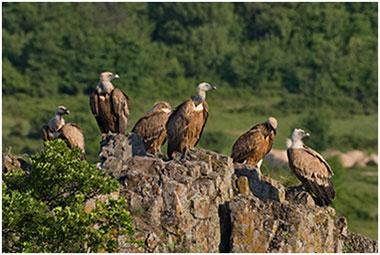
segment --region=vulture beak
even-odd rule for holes
[[[66,109],[65,112],[65,114],[69,115],[70,113],[70,111]]]
[[[306,133],[305,136],[308,137],[311,135],[308,133]]]
[[[120,78],[118,74],[115,74],[114,77],[115,78],[117,79]]]
[[[215,90],[218,88],[216,86],[212,86],[212,89]]]

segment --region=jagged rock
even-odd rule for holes
[[[340,237],[334,232],[335,226],[335,211],[331,208],[324,208],[316,207],[312,208],[290,203],[282,203],[274,201],[269,203],[266,203],[256,197],[248,197],[236,196],[230,203],[232,232],[231,239],[232,252],[341,252],[336,245]]]
[[[347,231],[347,223],[344,217],[336,217],[334,209],[330,207],[322,208],[315,205],[310,195],[299,187],[293,187],[286,190],[279,182],[260,174],[258,170],[248,168],[241,164],[233,164],[231,158],[206,150],[197,149],[191,151],[186,157],[168,161],[153,157],[135,156],[124,158],[117,158],[114,153],[106,160],[107,164],[103,164],[103,169],[109,174],[119,179],[122,185],[119,195],[125,197],[134,221],[136,232],[135,238],[144,242],[143,246],[127,242],[123,236],[119,237],[119,252],[342,252],[347,247],[351,247],[351,251],[370,251],[377,250],[377,243],[363,237],[363,240]],[[117,145],[110,142],[102,151],[108,152]],[[116,141],[125,145],[125,138]]]
[[[356,253],[377,253],[378,251],[378,242],[373,240],[371,240],[359,234],[352,233],[348,233],[348,236],[344,239],[343,248],[343,252]]]
[[[315,202],[313,198],[309,193],[304,190],[302,185],[300,186],[286,188],[286,200],[287,200],[294,203],[301,204],[311,207],[315,207]]]
[[[101,147],[99,155],[100,161],[98,164],[98,167],[106,170],[106,172],[116,178],[119,178],[121,172],[127,160],[133,156],[142,155],[146,155],[143,140],[139,136],[134,133],[130,133],[128,136],[121,134],[110,133],[103,136],[100,145]]]
[[[261,199],[265,201],[269,200],[284,201],[285,199],[285,190],[283,186],[278,182],[261,174],[258,170],[253,168],[249,168],[245,165],[237,163],[234,164],[235,170],[235,174],[237,177],[244,176],[248,179],[250,189],[253,194]]]

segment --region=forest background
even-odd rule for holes
[[[13,153],[35,153],[41,149],[40,128],[52,117],[57,105],[64,105],[72,111],[65,121],[78,123],[85,132],[87,158],[91,163],[96,163],[100,139],[100,133],[89,107],[88,96],[97,83],[101,71],[111,71],[121,76],[113,83],[129,95],[131,111],[128,132],[134,124],[156,101],[166,100],[174,107],[194,93],[198,82],[206,81],[218,87],[217,91],[208,94],[209,119],[200,143],[201,147],[228,154],[235,139],[255,124],[274,116],[280,121],[274,148],[285,149],[285,140],[295,126],[311,132],[311,137],[306,143],[318,150],[336,149],[343,151],[358,149],[369,153],[377,152],[378,56],[377,48],[378,14],[377,3],[2,3],[3,26],[2,85],[3,100],[2,127],[3,150],[11,147]],[[337,191],[337,198],[333,204],[339,213],[348,217],[350,229],[377,238],[377,167],[343,169],[336,159],[330,159],[335,173],[334,181]],[[264,172],[288,184],[297,182],[288,168],[270,169],[264,165]]]

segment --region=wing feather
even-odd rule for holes
[[[77,124],[73,123],[66,123],[61,129],[59,138],[63,139],[68,145],[71,148],[79,148],[83,153],[85,150],[85,141],[83,132],[81,128]]]
[[[117,131],[121,133],[124,133],[127,127],[129,114],[128,97],[124,92],[117,88],[116,88],[112,91],[111,95],[111,99],[112,109],[113,114],[116,118],[118,124],[117,128],[118,130]]]
[[[159,111],[153,111],[155,112],[150,112],[141,118],[140,118],[131,131],[139,135],[143,138],[146,150],[150,152],[155,152],[153,147],[153,151],[151,151],[151,147],[158,139],[162,137],[163,131],[166,138],[166,124],[169,117],[170,113]],[[162,143],[165,141],[163,139]],[[159,145],[160,146],[163,144]]]
[[[305,146],[304,148],[300,148],[294,149],[291,148],[287,150],[289,162],[290,167],[298,178],[301,180],[305,187],[313,196],[318,204],[323,206],[331,204],[332,201],[335,196],[335,193],[331,179],[332,175],[332,169],[320,154],[309,148]]]
[[[166,127],[168,136],[168,147],[167,149],[168,155],[170,158],[174,151],[181,151],[180,145],[184,138],[185,131],[190,123],[192,116],[191,109],[192,111],[192,101],[193,100],[189,99],[184,102],[178,106],[176,108],[170,116],[167,123]]]

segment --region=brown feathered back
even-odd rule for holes
[[[77,124],[73,123],[67,123],[61,128],[59,138],[63,139],[70,148],[76,148],[80,149],[84,154],[85,150],[85,141],[83,132],[79,126]]]
[[[167,135],[166,124],[171,113],[171,109],[170,105],[166,102],[159,102],[154,105],[152,110],[148,112],[141,118],[138,121],[133,128],[132,131],[142,137],[145,147],[146,151],[150,153],[156,153],[160,151],[161,146],[165,143]]]
[[[198,143],[199,141],[207,121],[208,115],[208,105],[206,101],[202,101],[197,105],[192,99],[188,99],[177,107],[170,117],[167,123],[168,141],[168,155],[171,159],[174,152],[179,152],[183,154],[186,150],[194,148]],[[202,108],[202,110],[197,110],[197,106],[198,109]]]
[[[319,153],[304,145],[302,148],[288,148],[287,153],[288,154],[289,166],[297,177],[303,184],[307,191],[311,193],[319,205],[324,206],[331,204],[333,199],[335,198],[335,193],[331,179],[333,174],[332,169]]]
[[[251,166],[256,167],[259,161],[263,159],[265,155],[269,153],[272,147],[276,133],[267,123],[262,123],[254,126],[248,131],[239,137],[235,142],[233,146],[231,156],[234,162],[242,163],[246,160],[246,164]]]
[[[91,110],[96,119],[99,127],[102,133],[106,133],[110,132],[115,133],[124,133],[127,127],[129,114],[128,98],[126,94],[119,89],[117,88],[112,90],[111,94],[99,94],[96,89],[91,93],[90,98],[90,104]]]

